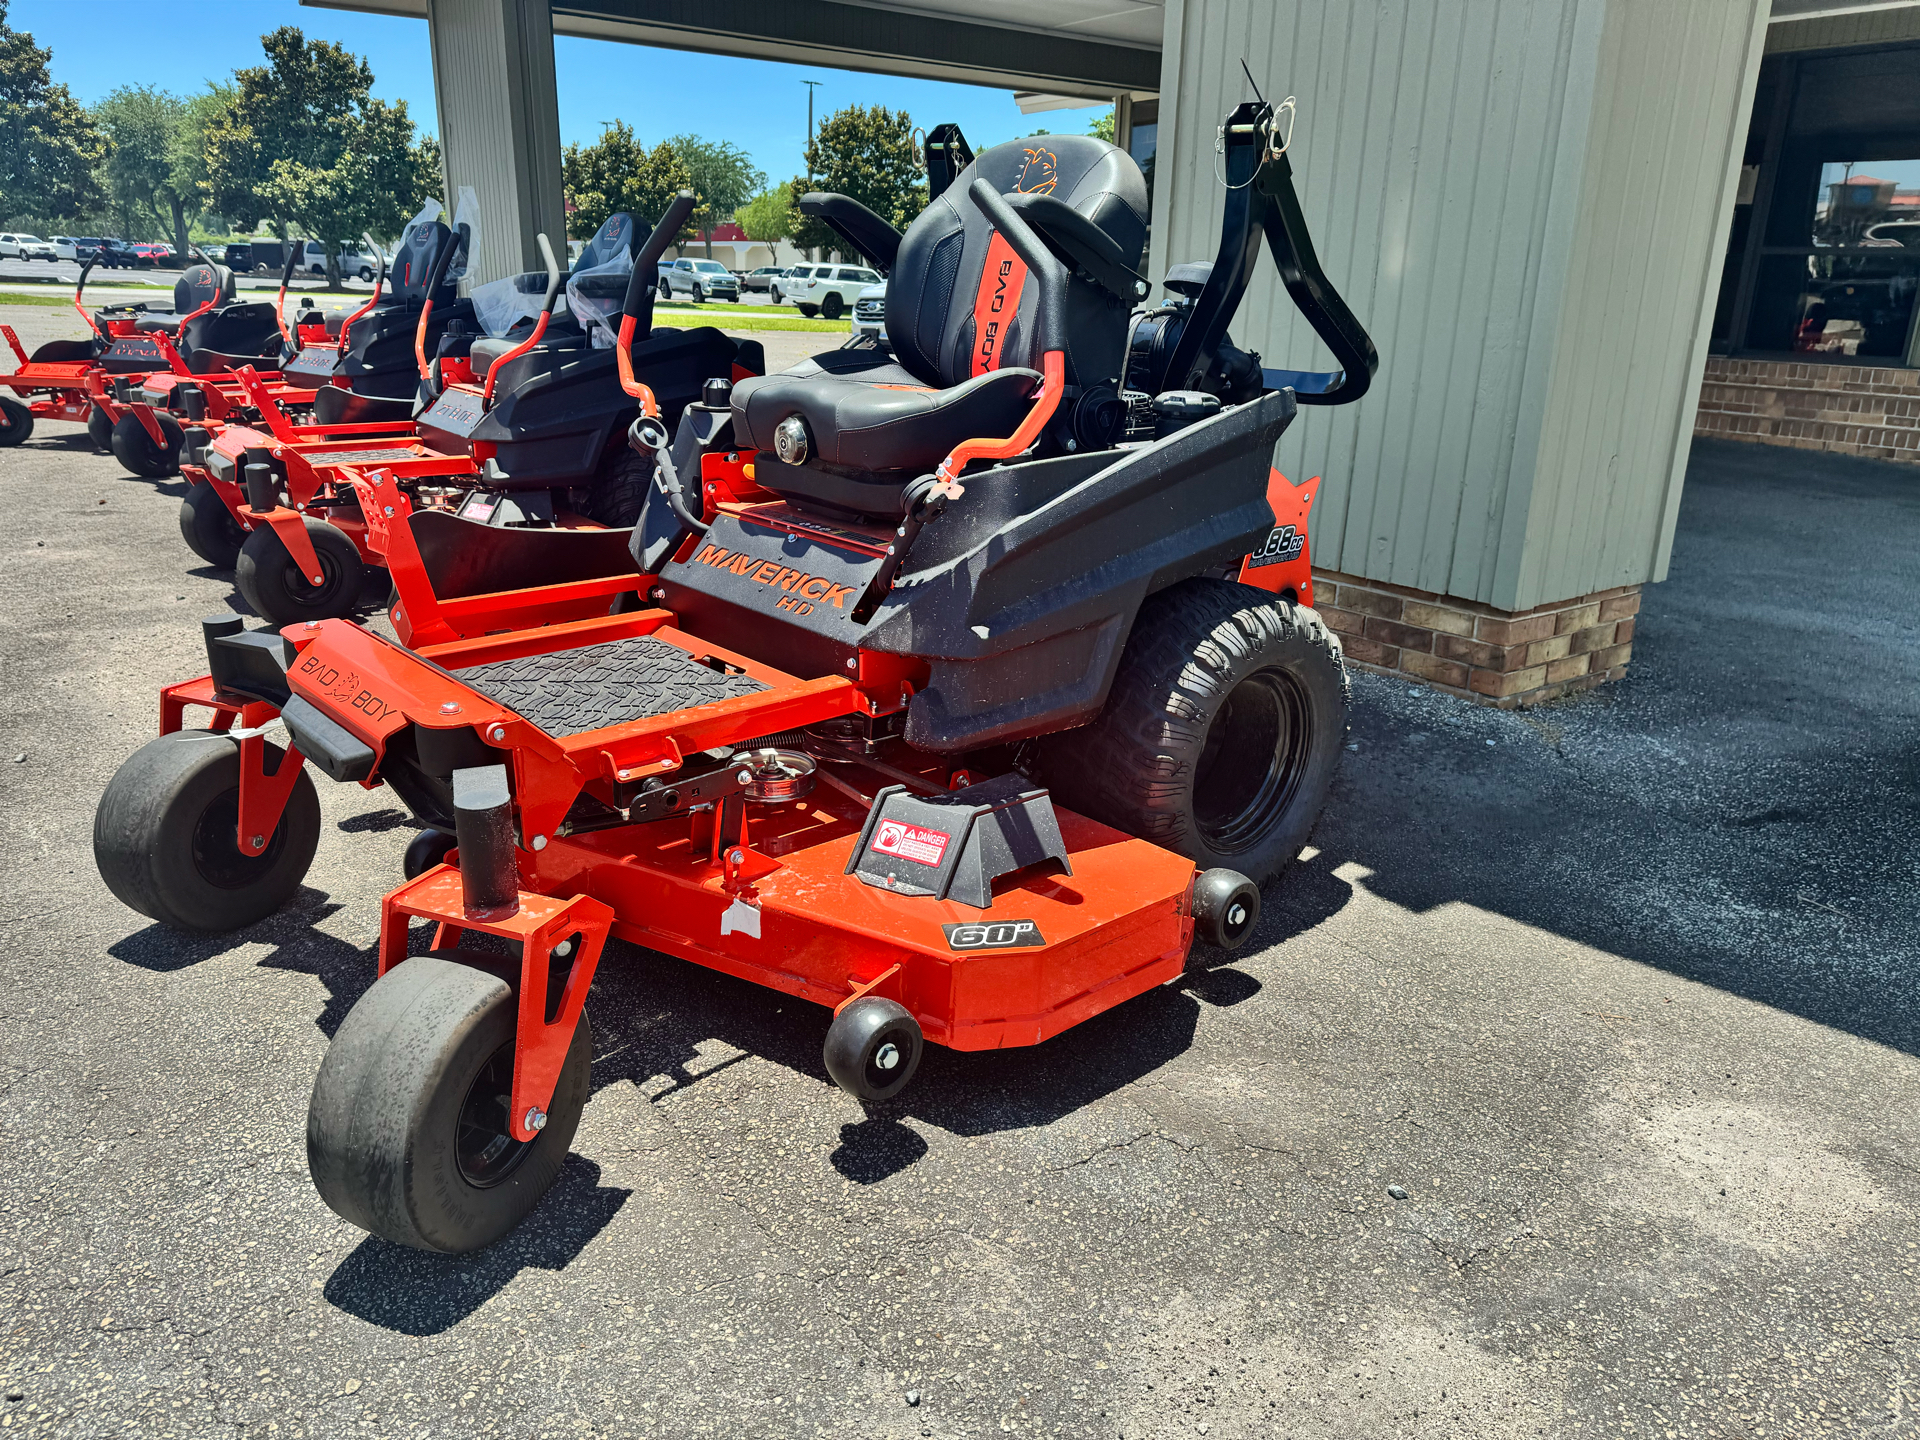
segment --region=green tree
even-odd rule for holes
[[[238,97],[238,87],[232,83],[208,81],[204,91],[186,98],[180,122],[174,132],[169,157],[172,185],[177,192],[191,200],[191,208],[201,210],[204,219],[209,177],[206,157],[208,132]]]
[[[340,124],[340,151],[330,164],[320,165],[275,158],[260,193],[273,213],[295,221],[307,235],[320,240],[326,250],[329,286],[339,285],[339,252],[366,232],[385,238],[398,233],[428,191],[439,188],[426,146],[416,142],[406,103],[367,98]]]
[[[824,225],[799,214],[798,199],[809,189],[848,195],[903,231],[927,204],[927,183],[915,159],[910,115],[883,107],[855,105],[829,114],[821,123],[806,154],[811,182],[803,178],[790,182],[794,242],[802,247],[832,249],[846,244]]]
[[[198,214],[201,200],[191,181],[183,187],[176,172],[176,156],[180,133],[187,121],[188,102],[149,85],[118,87],[94,107],[93,117],[112,145],[104,170],[109,197],[131,240],[149,223],[167,232],[184,265],[187,253],[189,224]]]
[[[691,221],[694,229],[706,243],[708,258],[712,256],[712,231],[766,185],[766,174],[754,166],[748,153],[729,141],[712,142],[689,133],[670,137],[668,142],[688,170],[698,203]]]
[[[787,185],[764,189],[734,211],[733,218],[750,240],[772,243],[791,235],[793,220],[790,195]]]
[[[370,66],[338,44],[306,40],[299,27],[284,26],[261,38],[267,64],[236,71],[234,99],[205,129],[203,193],[212,206],[248,232],[265,218],[284,239],[286,214],[267,195],[276,161],[321,172],[339,165],[344,151],[343,135],[352,120],[367,104],[373,79]]]
[[[659,220],[677,191],[692,187],[692,177],[682,157],[665,141],[649,152],[642,147],[630,125],[617,121],[603,129],[600,139],[589,147],[571,143],[563,152],[563,184],[568,210],[568,233],[573,239],[589,239],[610,215],[623,211],[632,214],[640,226],[649,227]]]
[[[1110,144],[1116,144],[1116,113],[1111,109],[1090,121],[1087,133]]]
[[[95,173],[107,157],[108,143],[65,85],[52,82],[50,71],[51,49],[35,45],[30,33],[14,31],[7,22],[7,0],[0,0],[0,216],[31,216],[45,220],[75,219],[100,207],[105,197]]]

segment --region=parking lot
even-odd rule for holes
[[[1696,444],[1668,583],[1648,589],[1625,682],[1532,712],[1494,712],[1377,676],[1357,676],[1345,767],[1310,851],[1274,888],[1254,943],[1033,1050],[934,1054],[900,1101],[869,1113],[827,1083],[819,1054],[827,1011],[617,942],[596,977],[594,1091],[562,1180],[522,1230],[481,1255],[440,1259],[371,1240],[326,1210],[306,1178],[307,1094],[329,1037],[372,978],[377,909],[413,829],[391,794],[322,782],[321,849],[295,906],[238,937],[194,940],[154,926],[107,895],[91,861],[92,808],[113,767],[154,731],[158,686],[202,671],[198,618],[240,604],[228,573],[197,567],[176,530],[182,484],[129,478],[73,426],[48,424],[0,462],[9,525],[0,580],[0,675],[12,700],[0,739],[0,837],[13,861],[0,964],[0,1422],[10,1434],[1329,1435],[1912,1435],[1916,1433],[1916,496],[1900,468],[1726,443]],[[78,327],[71,312],[0,306],[27,345]],[[768,359],[788,364],[813,337],[779,334]]]

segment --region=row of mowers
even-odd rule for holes
[[[683,194],[644,240],[617,215],[565,278],[556,266],[456,295],[446,279],[472,232],[423,218],[407,235],[389,292],[351,324],[351,349],[413,326],[408,397],[329,379],[301,406],[286,394],[307,353],[209,373],[158,367],[114,397],[150,439],[179,427],[188,543],[236,572],[264,627],[227,613],[203,622],[208,672],[162,692],[160,735],[120,766],[96,814],[95,858],[112,893],[161,924],[204,933],[243,929],[289,901],[313,863],[321,816],[312,774],[395,794],[421,828],[382,907],[374,979],[337,1032],[315,1082],[306,1137],[314,1185],[338,1214],[391,1241],[452,1253],[488,1245],[516,1226],[555,1180],[590,1092],[589,988],[613,937],[755,982],[822,1007],[824,1071],[865,1105],[898,1096],[931,1043],[962,1051],[1033,1045],[1181,975],[1196,944],[1234,948],[1256,932],[1262,894],[1303,846],[1329,791],[1344,737],[1347,682],[1338,643],[1313,610],[1305,523],[1315,490],[1273,470],[1272,447],[1301,404],[1347,404],[1367,391],[1377,356],[1315,258],[1272,107],[1255,100],[1224,121],[1225,214],[1217,258],[1170,272],[1167,303],[1146,308],[1147,186],[1128,154],[1094,137],[1038,136],[973,155],[952,125],[927,137],[928,206],[902,233],[847,196],[809,194],[802,206],[887,274],[886,334],[768,376],[754,343],[651,326],[656,261],[693,202]],[[1266,243],[1288,294],[1337,361],[1325,374],[1272,370],[1226,334]],[[366,565],[388,571],[393,639],[349,617]]]

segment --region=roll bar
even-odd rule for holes
[[[923,148],[929,185],[929,201],[937,199],[975,158],[958,125],[948,122],[940,125],[927,135]]]
[[[488,369],[483,388],[483,403],[490,403],[499,371],[504,365],[524,354],[540,341],[547,327],[556,296],[560,289],[563,276],[547,236],[543,231],[535,237],[548,271],[548,283],[538,321],[529,336],[519,344],[497,358]]]
[[[421,379],[432,385],[431,363],[425,353],[425,342],[434,296],[442,284],[456,254],[465,255],[471,240],[471,226],[463,221],[450,237],[450,243],[441,249],[431,265],[425,290],[422,313],[416,328],[415,351]]]
[[[658,280],[656,265],[695,208],[695,194],[690,190],[679,190],[649,237],[636,254],[622,309],[623,316],[615,348],[619,380],[624,392],[640,401],[643,416],[657,416],[658,406],[651,390],[635,378],[631,353],[634,335],[644,327],[650,333],[654,295]]]
[[[289,241],[276,304],[276,322],[285,344],[292,347],[296,342],[287,328],[284,317],[284,302],[291,277],[297,266],[298,259],[304,247],[304,242],[296,243]]]
[[[1371,339],[1321,270],[1293,184],[1286,140],[1278,137],[1273,106],[1259,99],[1236,106],[1221,129],[1227,190],[1220,249],[1212,272],[1154,390],[1200,388],[1216,357],[1250,280],[1264,237],[1290,299],[1332,352],[1341,369],[1331,372],[1267,371],[1270,388],[1291,387],[1300,404],[1331,405],[1355,402],[1368,390],[1379,359]]]

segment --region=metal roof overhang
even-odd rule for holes
[[[1160,90],[1160,0],[1065,0],[1044,6],[993,0],[955,0],[947,5],[899,6],[868,0],[553,0],[551,10],[554,33],[662,47],[1101,99],[1123,94],[1150,95]],[[427,0],[300,0],[303,5],[426,18]],[[1052,25],[1008,24],[1002,19],[1010,10],[1059,17]]]

